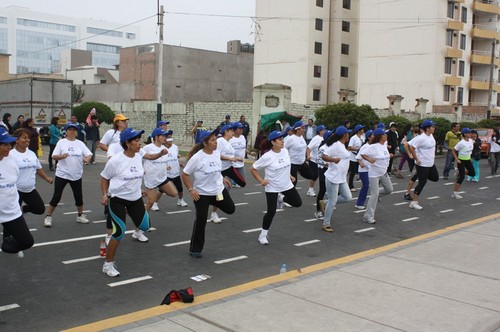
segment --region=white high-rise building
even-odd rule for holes
[[[402,110],[413,110],[417,100],[429,100],[426,111],[449,111],[459,105],[480,111],[488,106],[490,68],[494,68],[491,99],[493,106],[500,106],[500,98],[498,45],[493,67],[490,64],[493,41],[500,41],[499,22],[500,6],[498,1],[486,0],[403,0],[396,1],[378,0],[257,0],[256,15],[259,21],[256,29],[254,86],[269,83],[280,83],[292,87],[292,102],[304,104],[322,104],[350,101],[360,104],[369,104],[376,108],[387,108],[390,102],[387,97],[400,97]]]
[[[6,53],[11,54],[9,73],[51,73],[60,71],[61,63],[61,50],[68,49],[78,49],[92,51],[92,66],[111,68],[119,64],[119,51],[121,47],[128,47],[140,43],[140,28],[136,26],[129,26],[122,28],[118,28],[121,24],[95,20],[62,16],[32,11],[23,7],[12,6],[5,8],[0,8],[0,53]]]

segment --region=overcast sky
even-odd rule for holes
[[[221,15],[255,17],[255,0],[160,0],[160,5],[163,5],[166,12],[165,18],[164,43],[175,45],[220,51],[226,51],[226,42],[235,39],[250,43],[254,43],[253,30],[253,21],[249,18],[233,18],[201,15]],[[82,1],[72,0],[0,0],[0,6],[6,7],[13,5],[27,7],[32,10],[72,17],[90,18],[123,24],[130,23],[155,15],[157,11],[157,0],[86,0]],[[137,24],[141,29],[141,43],[158,42],[157,25],[157,17],[153,17]],[[172,13],[188,13],[192,15],[181,15]]]

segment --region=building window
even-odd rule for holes
[[[454,13],[455,9],[454,6],[455,6],[454,2],[450,1],[448,1],[447,12],[447,17],[453,19],[454,17]]]
[[[444,89],[443,101],[450,101],[450,99],[451,87],[447,85],[446,86],[445,84]]]
[[[351,8],[351,0],[343,0],[343,8],[346,9],[350,10]]]
[[[462,104],[463,104],[463,94],[464,88],[462,87],[458,87],[457,94],[457,103]]]
[[[86,81],[84,78],[82,81],[82,85],[86,85]]]
[[[321,90],[319,89],[313,89],[313,101],[320,101]]]
[[[452,58],[445,58],[445,71],[444,69],[445,74],[451,74],[452,66]]]
[[[452,34],[454,34],[453,30],[446,30],[446,45],[452,47],[453,47],[453,39],[454,35]]]
[[[127,33],[126,36],[127,39],[134,40],[136,39],[136,34],[134,33]]]
[[[341,44],[341,54],[345,55],[349,55],[349,44]]]
[[[315,42],[314,49],[314,53],[317,54],[322,54],[322,43],[320,42]]]
[[[343,77],[347,78],[348,76],[349,68],[344,66],[341,66],[340,76]]]
[[[460,49],[465,50],[466,48],[466,35],[464,34],[460,34]]]
[[[342,31],[346,32],[350,32],[350,22],[346,21],[342,21]]]
[[[467,9],[466,7],[462,7],[461,16],[461,22],[466,23],[467,23]]]
[[[323,0],[316,0],[316,6],[319,7],[323,7]]]
[[[316,18],[315,21],[315,29],[319,31],[322,31],[323,29],[323,20],[318,18]]]
[[[500,93],[497,93],[497,101],[496,106],[500,106]]]
[[[314,68],[313,76],[319,78],[321,77],[321,66],[319,66],[315,65]]]
[[[458,76],[462,76],[461,77],[465,76],[465,62],[463,61],[459,61],[459,65]]]
[[[106,80],[100,80],[100,84],[106,84]]]
[[[110,30],[102,29],[101,28],[87,27],[87,33],[91,34],[100,35],[104,35],[113,37],[117,37],[122,38],[123,36],[123,32]]]

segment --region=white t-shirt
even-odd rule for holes
[[[307,145],[306,142],[302,136],[298,136],[294,134],[289,136],[285,143],[285,147],[288,151],[290,157],[291,163],[297,165],[301,165],[305,162]]]
[[[369,170],[370,163],[367,161],[363,159],[363,161],[362,161],[365,167],[361,167],[361,163],[358,167],[358,171],[359,173],[368,172]],[[363,158],[361,157],[364,152],[370,145],[369,143],[362,145],[356,156],[357,161],[361,160]]]
[[[234,149],[228,141],[222,137],[217,138],[217,151],[219,151],[220,155],[225,157],[228,158],[233,158],[235,155],[235,151]],[[224,170],[228,169],[233,166],[233,162],[231,161],[226,160],[222,160],[222,170]]]
[[[353,135],[350,139],[348,145],[350,147],[359,149],[363,144],[361,138],[356,135]],[[358,151],[349,151],[350,153],[350,160],[354,162],[358,162],[357,158],[356,157],[358,153]]]
[[[370,144],[367,148],[363,150],[363,155],[376,159],[375,163],[371,163],[367,160],[363,160],[364,164],[369,164],[368,176],[371,178],[380,177],[386,174],[390,159],[390,155],[386,145],[378,143],[373,143],[375,144]]]
[[[338,163],[328,162],[328,169],[325,173],[325,178],[334,184],[338,184],[346,182],[346,178],[348,171],[349,167],[350,153],[346,148],[344,144],[338,141],[325,149],[325,155],[334,158],[339,158],[341,159]]]
[[[180,169],[178,157],[179,152],[178,148],[174,143],[169,149],[168,147],[168,154],[165,155],[167,162],[166,170],[167,176],[168,178],[172,179],[178,177],[180,174]]]
[[[42,168],[41,164],[38,158],[33,151],[27,149],[23,154],[15,149],[12,149],[9,154],[11,156],[16,160],[19,170],[19,176],[17,182],[17,190],[24,193],[29,193],[35,189],[36,179],[36,171]]]
[[[193,187],[198,191],[200,195],[213,196],[220,194],[224,189],[222,173],[222,163],[220,157],[220,152],[216,150],[209,154],[205,153],[202,149],[190,158],[183,171],[186,174],[194,176]]]
[[[75,181],[81,179],[83,174],[83,161],[84,157],[92,156],[91,152],[82,141],[75,139],[73,142],[65,138],[58,141],[52,155],[62,155],[68,152],[68,157],[58,161],[55,175],[66,180]]]
[[[490,147],[490,152],[495,153],[500,152],[500,144],[499,144],[492,140],[494,139],[492,138],[489,139]]]
[[[234,154],[235,157],[244,159],[246,152],[246,141],[243,135],[238,136],[240,137],[234,137],[229,140],[229,142],[235,151]],[[235,161],[232,165],[236,168],[240,168],[244,167],[244,161]]]
[[[19,174],[19,169],[15,159],[11,155],[0,159],[0,223],[8,222],[14,220],[22,215],[19,203],[19,196],[16,184]]]
[[[293,184],[290,177],[291,163],[288,150],[284,148],[278,153],[270,150],[255,162],[252,167],[257,170],[265,169],[265,178],[269,183],[265,187],[265,192],[275,193],[278,192],[283,192],[292,188]]]
[[[435,150],[436,142],[433,135],[428,135],[424,133],[424,134],[419,135],[411,140],[411,141],[407,143],[415,148],[415,152],[417,156],[420,161],[420,166],[425,167],[432,167],[434,164],[435,154]]]
[[[152,189],[157,187],[167,179],[167,174],[166,170],[167,164],[167,159],[166,155],[164,155],[154,160],[143,159],[144,175],[144,184],[148,189]],[[157,154],[167,148],[161,144],[158,148],[154,143],[150,143],[143,148],[144,153],[153,154]]]
[[[472,139],[468,138],[470,139],[467,141],[463,139],[456,144],[454,148],[457,153],[458,151],[458,158],[462,160],[470,160],[474,144]]]
[[[131,158],[122,153],[114,156],[108,160],[103,171],[99,174],[105,179],[109,180],[108,195],[112,197],[116,197],[130,201],[135,201],[142,197],[142,193],[141,186],[144,173],[142,162],[142,157],[138,152]]]
[[[311,156],[310,160],[317,164],[318,164],[318,154],[319,150],[318,150],[320,145],[323,141],[323,137],[319,135],[317,135],[312,138],[307,147],[309,148],[311,152],[310,156]]]
[[[120,136],[121,132],[117,130],[113,129],[111,129],[107,131],[106,132],[101,139],[100,142],[108,147],[108,150],[106,154],[109,159],[110,154],[109,150],[111,146],[116,144],[120,145]]]
[[[109,148],[107,152],[107,158],[109,159],[113,156],[120,154],[121,154],[125,151],[124,150],[120,142],[119,144],[112,144]],[[140,157],[144,157],[145,153],[143,148],[141,148],[138,153],[139,154],[142,156]]]

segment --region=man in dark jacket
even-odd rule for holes
[[[86,139],[86,144],[88,148],[92,153],[91,162],[90,160],[91,164],[95,164],[95,153],[96,147],[98,143],[100,140],[99,124],[98,119],[96,115],[92,115],[91,118],[91,124],[86,123],[85,125]]]
[[[391,122],[389,126],[389,130],[387,132],[387,146],[388,150],[391,155],[391,156],[387,172],[391,175],[392,166],[396,149],[399,145],[399,135],[397,131],[397,125],[395,122]]]

